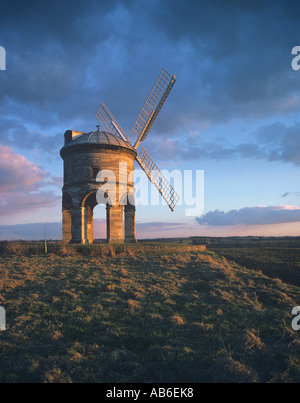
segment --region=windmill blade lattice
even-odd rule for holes
[[[102,102],[96,114],[96,118],[97,118],[103,131],[118,135],[120,135],[123,139],[124,140],[130,143],[130,141],[125,133],[125,132],[119,124],[114,116],[105,104],[106,103]]]
[[[135,133],[137,137],[136,144],[132,147],[136,150],[141,141],[145,140],[154,122],[176,81],[176,78],[170,74],[163,68],[154,85],[133,126],[131,132]],[[149,179],[156,187],[171,210],[174,211],[175,206],[180,198],[172,186],[159,169],[145,149],[141,146],[141,151],[136,157],[137,161],[146,174]],[[131,145],[130,141],[125,132],[115,118],[106,105],[102,102],[96,114],[96,116],[103,131],[118,135]]]
[[[162,196],[171,210],[174,211],[175,206],[180,198],[172,186],[159,169],[145,149],[141,145],[141,152],[137,155],[136,159],[141,167],[144,171],[151,182],[155,185],[159,192]]]
[[[151,128],[163,105],[168,96],[176,81],[176,78],[167,72],[167,70],[163,68],[151,91],[136,120],[133,126],[131,131],[136,134],[138,138],[134,146],[135,150],[137,148],[141,141],[144,141]]]

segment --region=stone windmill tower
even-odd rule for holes
[[[135,217],[134,184],[133,179],[134,163],[135,159],[144,171],[149,179],[156,187],[172,211],[173,211],[179,197],[171,185],[163,175],[144,148],[139,144],[145,139],[171,90],[176,81],[175,76],[171,76],[164,68],[160,74],[132,128],[131,132],[135,134],[137,138],[133,145],[115,118],[104,103],[101,104],[96,116],[100,124],[97,131],[86,133],[69,130],[65,132],[65,142],[60,154],[64,162],[64,181],[62,203],[63,242],[82,243],[93,243],[93,209],[97,204],[102,203],[106,205],[107,242],[136,242],[135,229]],[[140,153],[136,151],[140,145]]]

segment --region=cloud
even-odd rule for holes
[[[37,223],[31,223],[11,225],[0,225],[0,240],[14,240],[18,239],[23,240],[40,240],[44,238],[46,232],[47,239],[58,240],[62,240],[62,222],[39,222]],[[164,231],[173,231],[189,229],[189,225],[185,223],[152,222],[146,223],[137,223],[137,232],[143,237],[153,238],[158,237],[163,233],[162,237],[165,236]],[[106,219],[99,219],[94,219],[94,239],[106,239]],[[180,236],[180,233],[176,235]]]
[[[208,141],[199,136],[194,135],[186,141],[183,142],[181,138],[167,139],[161,139],[157,142],[157,138],[149,139],[147,148],[154,154],[161,155],[160,150],[164,150],[164,159],[172,159],[176,154],[176,159],[186,160],[197,160],[204,159],[220,161],[237,159],[242,158],[270,161],[278,161],[286,163],[291,163],[297,166],[300,166],[300,154],[298,151],[300,148],[300,122],[296,122],[289,126],[279,122],[273,124],[261,126],[251,133],[252,142],[245,142],[233,145],[223,139],[220,139]]]
[[[144,223],[140,222],[136,224],[137,230],[137,231],[142,233],[146,232],[150,235],[156,234],[163,231],[175,231],[185,229],[189,227],[189,224],[185,223],[175,222],[150,222]]]
[[[299,153],[300,143],[300,123],[296,121],[293,125],[287,126],[282,123],[279,122],[259,128],[256,132],[257,139],[261,144],[261,151],[269,161],[275,161],[290,162],[296,165],[300,165],[300,157]]]
[[[300,197],[300,192],[286,192],[280,196],[283,197],[292,196],[295,195],[296,197]]]
[[[58,187],[58,188],[62,188],[63,184],[63,178],[60,176],[51,176],[47,183],[48,185],[52,185]]]
[[[25,193],[21,191],[17,191],[11,193],[1,194],[0,199],[0,216],[5,217],[15,215],[21,216],[25,214],[27,215],[31,212],[34,212],[40,209],[53,206],[61,202],[61,197],[56,195],[49,191],[41,191]]]
[[[273,224],[297,222],[300,221],[300,207],[285,205],[278,206],[263,206],[247,207],[237,210],[231,210],[227,212],[218,210],[210,211],[201,217],[197,217],[196,220],[199,225],[217,226],[238,225],[260,225]]]
[[[189,236],[191,233],[187,232],[188,235],[182,235],[181,231],[185,230],[190,231],[192,225],[187,223],[182,223],[174,222],[176,223],[164,222],[156,222],[148,222],[147,223],[139,222],[136,223],[136,229],[137,237],[142,238],[156,238],[161,236],[163,237],[170,236],[168,237],[179,236]],[[106,219],[94,219],[94,239],[102,239],[106,238]]]
[[[0,190],[2,194],[9,191],[32,191],[38,189],[43,184],[44,180],[48,177],[49,173],[45,171],[39,166],[29,161],[23,156],[17,153],[11,148],[7,146],[0,146],[0,153],[1,157],[0,162]]]
[[[30,129],[26,127],[26,119],[23,123],[17,118],[13,118],[2,115],[1,119],[0,140],[0,144],[5,145],[22,150],[37,150],[49,154],[59,157],[59,150],[63,145],[63,133],[57,133],[54,135],[50,135],[42,132],[36,129]]]
[[[164,119],[158,119],[152,130],[166,135],[173,135],[191,126],[202,127],[204,123],[216,124],[236,118],[271,116],[279,112],[286,113],[299,107],[300,103],[297,96],[300,86],[297,74],[291,69],[291,50],[298,40],[298,21],[296,16],[300,8],[295,2],[227,1],[165,0],[128,0],[60,2],[56,0],[49,2],[25,1],[17,0],[13,2],[6,1],[1,4],[1,16],[0,35],[7,52],[7,71],[1,76],[0,119],[1,127],[6,128],[0,134],[4,141],[10,129],[10,139],[25,147],[35,138],[33,144],[50,153],[54,150],[48,143],[59,143],[58,130],[62,133],[67,129],[90,131],[97,123],[94,116],[100,101],[105,101],[125,129],[130,129],[162,66],[167,68],[178,77],[172,100],[164,109]],[[23,124],[25,136],[21,136]],[[15,31],[11,35],[12,24]]]
[[[106,237],[106,219],[94,218],[93,223],[94,240],[95,239],[105,239]]]
[[[284,123],[286,118],[292,120],[300,105],[300,85],[299,74],[291,69],[291,49],[299,43],[299,23],[300,3],[294,1],[228,0],[187,0],[115,0],[59,1],[15,0],[1,2],[0,29],[1,46],[5,47],[7,59],[7,70],[0,73],[0,144],[35,157],[53,169],[50,174],[36,164],[27,167],[28,174],[23,183],[16,170],[4,168],[1,185],[7,193],[2,196],[3,214],[19,208],[23,212],[21,201],[30,209],[48,203],[58,202],[58,197],[44,189],[45,185],[59,186],[59,151],[63,144],[63,132],[68,129],[92,131],[97,123],[95,113],[101,100],[106,103],[128,134],[160,70],[164,67],[177,76],[177,82],[153,127],[146,145],[154,159],[159,158],[174,162],[208,160],[258,159],[299,165],[299,122],[293,125]],[[250,138],[237,139],[241,133],[230,129],[238,122],[239,129],[246,127]],[[191,140],[186,133],[196,133]],[[20,191],[10,186],[17,183]],[[222,140],[214,139],[216,133]]]
[[[47,239],[58,240],[62,240],[62,224],[59,222],[53,222],[49,223],[34,223],[11,225],[0,225],[0,240],[42,240],[45,235],[45,229],[46,233]]]
[[[0,216],[5,216],[13,214],[25,212],[33,211],[41,207],[51,206],[59,202],[61,198],[50,192],[43,189],[49,176],[49,172],[44,170],[39,166],[28,160],[23,156],[17,153],[8,146],[0,146],[0,153],[1,157],[0,162]]]
[[[136,222],[136,229],[137,237],[146,238],[153,238],[171,236],[180,236],[181,231],[190,231],[191,225],[187,223],[175,222],[165,222],[154,221],[150,222]],[[102,238],[102,239],[106,238],[106,219],[94,219],[94,238]]]

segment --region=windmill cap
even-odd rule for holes
[[[112,134],[107,132],[101,131],[96,130],[96,131],[86,133],[82,132],[67,130],[64,135],[65,137],[65,146],[70,146],[82,144],[95,144],[112,145],[124,147],[132,149],[133,148],[130,143],[124,140],[117,135]]]

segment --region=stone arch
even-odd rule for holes
[[[71,196],[68,192],[64,192],[63,197],[63,241],[75,243],[90,243],[94,242],[93,225],[94,208],[98,204],[97,189],[86,191],[74,204]],[[118,204],[112,204],[109,195],[100,199],[107,201],[100,204],[106,204],[106,242],[136,242],[135,233],[135,205],[131,203],[134,197],[132,190],[123,195]]]
[[[86,193],[83,197],[81,201],[82,219],[83,234],[83,238],[85,243],[92,243],[94,239],[93,230],[93,219],[94,209],[96,205],[101,204],[106,204],[106,226],[107,240],[110,233],[109,223],[111,222],[109,219],[109,208],[112,204],[108,194],[107,196],[101,189],[96,189],[98,190],[93,190]],[[102,200],[106,200],[106,203],[98,203],[100,198],[96,196],[98,191],[104,193]]]
[[[94,239],[93,234],[93,211],[96,205],[98,205],[97,190],[87,191],[81,199],[78,208],[71,208],[72,218],[72,242],[92,243]],[[107,200],[106,205],[106,238],[107,242],[124,242],[123,223],[123,209],[125,212],[125,217],[130,214],[126,212],[129,207],[121,205],[113,205],[108,195],[101,200]],[[125,231],[125,239],[127,232],[129,231]]]
[[[81,202],[82,225],[83,238],[85,243],[92,243],[94,239],[93,234],[93,212],[94,208],[98,203],[96,197],[96,190],[94,190],[86,193],[82,199]]]

